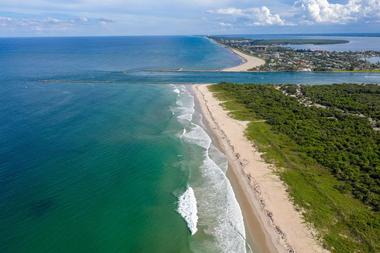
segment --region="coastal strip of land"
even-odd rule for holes
[[[264,60],[257,57],[252,56],[244,53],[238,50],[231,48],[229,48],[233,53],[239,56],[242,60],[243,61],[240,65],[223,69],[222,71],[225,72],[243,72],[248,71],[252,69],[265,64],[265,62]]]
[[[286,187],[274,170],[274,167],[264,161],[252,142],[249,141],[245,135],[248,122],[236,120],[230,117],[228,113],[221,105],[221,101],[217,100],[209,90],[207,85],[194,85],[193,90],[207,125],[219,144],[228,159],[230,167],[230,171],[235,177],[235,182],[240,190],[237,194],[243,195],[238,198],[240,203],[247,227],[248,234],[252,236],[257,243],[262,245],[260,251],[265,252],[327,252],[315,237],[314,231],[304,221],[300,212],[298,212],[289,197]],[[252,224],[252,215],[254,215],[257,221],[255,225]],[[259,237],[260,242],[257,241]]]
[[[307,50],[299,50],[286,45],[301,45],[310,44],[317,45],[340,44],[349,42],[345,40],[324,40],[284,39],[262,40],[242,38],[222,37],[210,37],[210,39],[227,48],[233,49],[234,52],[244,58],[246,57],[240,53],[245,52],[255,58],[260,59],[263,64],[254,64],[246,69],[253,71],[266,71],[270,72],[275,71],[326,71],[324,72],[339,71],[366,72],[379,71],[380,65],[376,60],[372,62],[367,59],[375,58],[380,56],[380,51],[376,50],[350,51]],[[231,68],[226,71],[244,71],[244,68]]]

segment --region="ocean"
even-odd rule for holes
[[[372,73],[223,73],[210,71],[239,64],[240,59],[226,49],[203,37],[195,36],[174,36],[170,37],[89,37],[67,38],[0,38],[0,119],[0,253],[39,252],[182,252],[257,252],[254,245],[247,245],[243,217],[231,185],[226,175],[227,162],[208,134],[189,88],[190,83],[213,83],[223,81],[246,83],[307,83],[312,84],[345,82],[368,83],[380,82],[380,74]]]

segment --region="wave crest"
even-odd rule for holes
[[[202,148],[202,161],[199,167],[192,167],[192,177],[190,181],[194,189],[189,186],[185,193],[180,196],[178,211],[186,221],[188,227],[193,235],[200,229],[198,233],[207,235],[206,237],[200,236],[193,238],[192,247],[193,252],[201,252],[246,253],[245,227],[241,211],[231,185],[225,173],[228,165],[225,157],[212,143],[212,139],[202,126],[201,117],[195,110],[194,98],[190,91],[183,85],[173,87],[174,92],[178,94],[176,102],[177,106],[173,111],[179,122],[184,126],[182,133],[177,135],[187,143],[196,145]],[[179,95],[174,89],[180,90]],[[197,195],[197,200],[195,198],[194,190]],[[197,227],[198,219],[200,225]],[[209,236],[213,236],[211,241]]]
[[[192,187],[188,187],[186,191],[179,197],[178,209],[178,213],[183,217],[186,222],[189,229],[192,235],[194,235],[197,231],[198,214],[197,213],[197,203],[193,188]]]

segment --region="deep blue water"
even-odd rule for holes
[[[0,38],[0,252],[199,252],[244,251],[244,243],[237,243],[236,228],[224,227],[217,221],[235,218],[232,223],[242,225],[238,215],[227,215],[239,213],[230,194],[228,181],[223,174],[223,160],[216,151],[204,147],[190,138],[192,133],[203,134],[206,141],[208,137],[201,131],[199,117],[192,110],[192,97],[181,84],[229,81],[255,83],[331,83],[346,82],[369,83],[380,82],[380,73],[232,73],[188,71],[193,70],[213,70],[238,64],[240,60],[234,54],[204,38],[194,36],[178,37],[24,38]],[[193,187],[198,201],[200,220],[197,233],[192,237],[186,223],[177,211],[178,199],[189,186]],[[217,177],[204,177],[204,170],[214,172]],[[227,210],[220,199],[233,202],[226,205],[233,210]],[[211,186],[216,187],[212,196],[206,195]],[[190,122],[183,119],[189,113],[194,116]]]
[[[52,75],[86,73],[90,71],[126,71],[144,69],[157,69],[161,70],[182,68],[187,69],[216,69],[226,66],[238,64],[239,60],[234,55],[204,38],[190,36],[186,37],[160,37],[93,37],[71,38],[10,38],[0,39],[0,61],[3,76],[28,77],[48,77]]]

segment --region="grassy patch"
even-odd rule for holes
[[[325,247],[334,252],[380,252],[380,217],[378,212],[374,212],[367,206],[347,192],[342,191],[340,187],[342,183],[331,174],[329,170],[319,164],[305,153],[301,147],[286,135],[278,132],[269,123],[254,121],[264,119],[250,110],[235,97],[231,92],[225,91],[218,85],[209,87],[215,93],[218,98],[227,101],[224,105],[236,119],[253,121],[249,124],[246,133],[247,137],[254,141],[260,151],[264,153],[265,160],[276,165],[279,175],[288,186],[289,192],[297,207],[301,210],[306,221],[313,225],[318,232]]]

